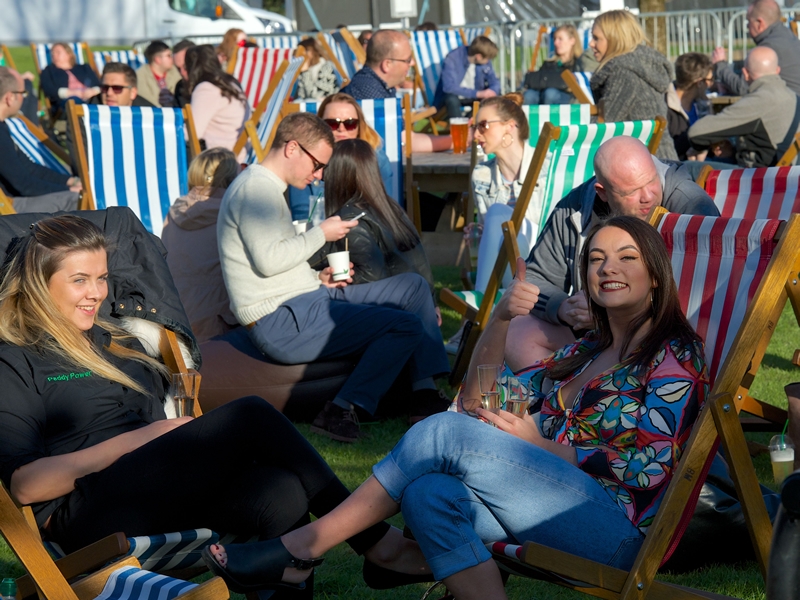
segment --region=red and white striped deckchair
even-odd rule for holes
[[[282,62],[291,59],[293,50],[288,48],[239,48],[230,62],[229,71],[242,85],[246,97],[251,108],[255,108],[268,88],[269,84]]]
[[[800,166],[794,167],[785,166],[710,171],[705,179],[704,186],[707,193],[711,196],[723,217],[733,217],[755,219],[787,219],[791,213],[800,213]]]
[[[668,248],[683,310],[706,344],[706,360],[713,389],[697,421],[658,512],[630,572],[616,569],[528,541],[521,545],[496,542],[487,545],[498,561],[515,573],[540,578],[602,598],[724,598],[717,594],[675,587],[654,579],[657,569],[671,556],[688,524],[716,448],[721,440],[744,510],[759,566],[765,577],[772,529],[737,414],[743,407],[749,411],[748,390],[767,347],[776,319],[786,302],[785,287],[800,264],[800,216],[793,214],[788,223],[776,220],[754,220],[666,214],[657,225]]]

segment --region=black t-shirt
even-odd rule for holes
[[[110,333],[95,325],[89,332],[89,337],[105,358],[153,394],[145,395],[103,378],[53,355],[32,348],[0,343],[0,378],[3,388],[0,401],[0,478],[8,489],[15,470],[40,458],[66,454],[90,447],[120,434],[140,428],[158,420],[166,418],[161,400],[164,396],[164,381],[160,375],[137,361],[120,359],[107,351],[111,338]],[[42,525],[63,501],[64,497],[32,505],[38,524]],[[142,351],[141,345],[134,341],[131,346]]]

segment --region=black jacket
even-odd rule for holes
[[[12,138],[7,123],[0,121],[0,187],[8,195],[12,197],[33,197],[68,190],[67,184],[68,176],[37,164],[32,161],[17,147]]]
[[[46,67],[40,75],[40,86],[46,97],[52,101],[57,103],[63,100],[58,97],[58,89],[68,87],[68,76],[66,70],[60,69],[51,64]],[[85,85],[88,87],[99,87],[101,84],[95,72],[87,65],[76,64],[71,70],[74,76]]]
[[[433,296],[434,282],[430,266],[421,242],[410,250],[404,251],[399,248],[391,231],[378,219],[376,214],[369,204],[362,200],[350,199],[336,214],[344,220],[349,220],[363,212],[367,213],[359,219],[359,225],[350,230],[347,236],[350,259],[354,266],[353,283],[366,283],[380,280],[403,273],[416,273],[424,277],[429,284]],[[345,239],[334,242],[328,242],[314,255],[308,261],[313,268],[320,270],[327,266],[326,258],[328,254],[345,250]]]
[[[590,63],[582,56],[577,58],[569,63],[563,63],[559,60],[548,60],[543,62],[540,68],[536,71],[531,71],[526,74],[523,82],[522,89],[543,90],[549,88],[557,89],[569,93],[569,89],[561,76],[562,71],[567,70],[574,72],[592,71],[597,62]]]
[[[112,320],[122,317],[136,317],[161,324],[177,333],[187,345],[197,368],[201,366],[200,351],[165,259],[166,251],[160,239],[147,231],[142,223],[128,207],[112,207],[104,210],[78,211],[74,213],[96,224],[103,230],[113,246],[108,258],[109,280],[108,295],[99,312],[103,317]],[[31,224],[52,215],[48,213],[26,213],[0,217],[0,255],[4,260],[13,239],[28,235]]]

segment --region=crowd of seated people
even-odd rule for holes
[[[672,64],[651,45],[637,19],[625,10],[601,13],[593,23],[589,52],[584,52],[574,25],[554,30],[555,56],[524,79],[523,93],[502,94],[491,64],[498,47],[483,35],[447,55],[435,102],[453,117],[477,99],[482,102],[472,120],[475,140],[487,156],[470,175],[477,220],[466,229],[482,229],[475,289],[484,291],[503,240],[500,225],[512,215],[534,153],[525,105],[574,103],[559,75],[564,70],[593,72],[590,89],[606,121],[668,119],[670,124],[653,156],[639,140],[623,136],[604,141],[593,159],[594,176],[560,199],[540,232],[540,189],[535,190],[516,240],[522,256],[503,278],[503,293],[476,348],[453,414],[438,381],[449,373],[433,274],[419,233],[390,191],[394,180],[383,139],[370,127],[357,100],[395,98],[415,60],[408,37],[400,31],[361,32],[367,61],[339,93],[337,76],[313,37],[301,42],[309,58],[292,97],[320,101],[317,113],[285,113],[262,162],[244,166],[247,149],[232,153],[251,113],[240,82],[227,72],[236,49],[249,44],[243,30],[230,29],[219,46],[151,42],[140,70],[108,61],[100,78],[77,63],[67,44],[56,44],[40,85],[55,108],[69,100],[113,106],[190,107],[203,150],[189,165],[187,194],[173,200],[161,235],[170,272],[198,342],[241,330],[265,361],[291,366],[347,357],[354,367],[339,391],[312,419],[312,433],[350,444],[364,437],[356,412],[372,415],[402,373],[411,382],[405,409],[413,426],[352,497],[304,437],[262,398],[244,397],[198,418],[165,419],[166,369],[125,332],[98,315],[107,291],[110,238],[89,221],[67,214],[39,220],[6,260],[0,282],[0,370],[8,390],[0,400],[0,420],[8,434],[0,442],[0,478],[20,503],[35,504],[37,522],[46,537],[74,550],[118,530],[134,536],[205,527],[269,538],[266,542],[209,546],[204,560],[235,592],[298,586],[318,557],[344,540],[365,557],[364,578],[376,589],[442,578],[456,598],[503,598],[502,579],[483,543],[500,539],[538,542],[621,568],[630,568],[709,390],[701,341],[681,313],[663,241],[646,220],[657,205],[677,213],[717,216],[720,212],[681,160],[726,159],[718,150],[730,143],[730,162],[743,166],[773,166],[800,126],[800,101],[793,86],[800,48],[774,20],[774,0],[757,0],[748,10],[748,28],[758,46],[748,54],[742,79],[716,56],[689,53]],[[678,382],[688,390],[669,410],[681,427],[668,436],[640,416],[635,429],[673,450],[649,486],[618,478],[617,463],[643,440],[597,446],[598,429],[580,428],[568,407],[578,398],[577,416],[608,412],[608,395],[621,392],[642,407],[662,406],[657,387]],[[19,72],[0,66],[0,186],[18,212],[72,211],[78,207],[81,181],[34,163],[15,145],[5,120],[18,114],[27,89]],[[523,417],[479,409],[476,368],[479,363],[501,363],[536,391],[535,410]],[[87,387],[36,384],[44,376],[70,369],[94,372]],[[707,90],[724,87],[742,98],[716,115],[704,115]],[[449,135],[412,134],[414,152],[450,150]],[[74,425],[57,437],[44,425],[65,406]],[[612,275],[632,292],[617,304],[601,288]],[[349,272],[340,278],[327,261],[330,254],[349,251]],[[400,511],[414,533],[414,542],[383,521]],[[163,511],[142,500],[153,494],[190,510]],[[503,460],[512,453],[531,476],[522,482]],[[566,481],[554,507],[550,480],[555,472]],[[227,487],[225,497],[194,503],[216,485]],[[580,535],[588,526],[602,528],[595,541]],[[108,511],[110,493],[126,502]],[[567,512],[558,528],[540,526]],[[154,460],[164,467],[158,478],[149,472]],[[522,497],[531,510],[509,510]],[[81,425],[100,420],[109,424],[99,429]],[[113,402],[81,403],[89,395]],[[800,415],[800,399],[789,404]]]

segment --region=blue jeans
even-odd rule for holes
[[[409,430],[387,457],[372,468],[375,477],[395,501],[400,503],[404,519],[412,530],[436,578],[440,580],[492,558],[484,543],[496,541],[519,543],[529,540],[618,568],[630,568],[645,538],[617,504],[591,476],[551,453],[464,414],[448,412],[429,417]]]
[[[419,274],[405,273],[374,282],[337,288],[322,287],[284,302],[277,310],[259,319],[249,333],[251,341],[265,355],[284,364],[301,364],[323,359],[362,354],[355,368],[337,396],[374,414],[379,402],[408,362],[412,383],[449,373],[449,365],[428,284]]]
[[[552,104],[556,105],[563,104],[570,104],[574,100],[574,96],[568,92],[562,91],[555,88],[548,88],[544,90],[525,89],[523,93],[523,103],[527,105]]]

